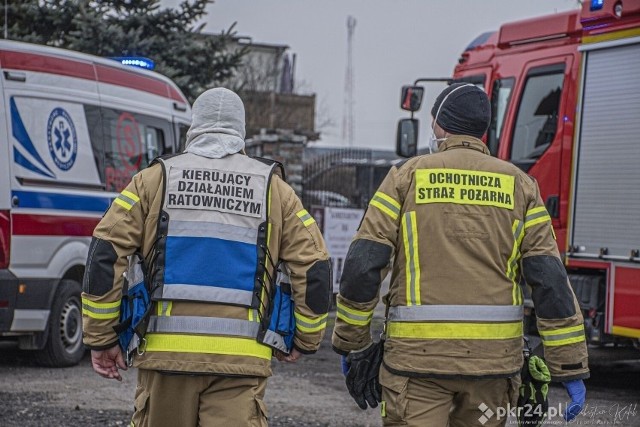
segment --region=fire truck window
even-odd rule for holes
[[[102,113],[105,145],[104,160],[104,178],[107,191],[118,192],[125,188],[135,174],[147,166],[156,156],[165,154],[165,133],[169,123],[159,119],[125,111],[103,108]]]
[[[487,144],[490,151],[493,156],[496,156],[498,151],[500,138],[504,121],[514,82],[514,78],[505,78],[503,79],[499,79],[494,82],[491,98],[491,115],[492,119],[489,127],[487,139]]]
[[[535,159],[541,156],[554,139],[558,123],[558,114],[563,82],[563,73],[547,74],[530,76],[527,80],[520,104],[516,121],[511,151],[511,160]]]

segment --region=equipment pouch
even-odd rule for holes
[[[276,282],[272,294],[271,307],[268,328],[259,334],[258,341],[284,353],[289,354],[293,346],[296,325],[294,313],[294,303],[292,297],[291,283],[288,271],[284,264],[280,264],[278,268]]]
[[[144,271],[143,260],[140,254],[136,253],[128,257],[129,265],[127,272],[125,274],[125,283],[123,287],[123,292],[120,309],[120,323],[113,328],[118,335],[120,346],[125,356],[127,364],[131,366],[135,352],[141,355],[144,351],[144,336],[146,332],[151,306],[149,293],[146,283]]]

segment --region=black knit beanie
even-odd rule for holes
[[[446,88],[436,99],[431,112],[437,123],[442,129],[451,134],[469,135],[478,138],[482,137],[490,124],[491,116],[490,102],[485,92],[475,85],[468,83],[455,83]]]

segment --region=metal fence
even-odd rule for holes
[[[366,149],[334,149],[305,159],[302,177],[302,201],[306,208],[313,206],[366,208],[371,197],[388,172],[390,165],[386,162],[374,162],[372,156],[372,150]]]

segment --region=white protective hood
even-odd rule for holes
[[[198,155],[210,158],[219,158],[242,151],[245,146],[245,112],[243,103],[239,96],[230,90],[223,88],[214,88],[206,91],[197,98],[192,107],[192,124],[187,133],[186,147],[185,151]]]

